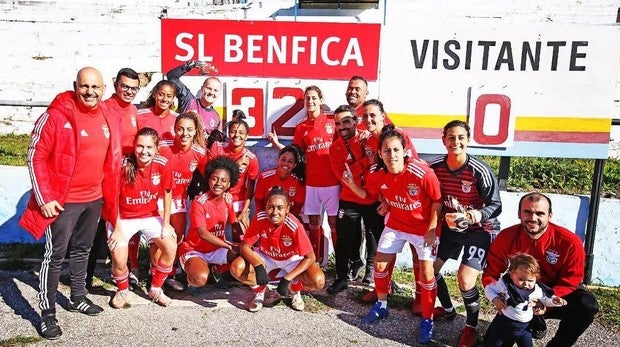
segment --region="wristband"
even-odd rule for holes
[[[255,267],[255,274],[257,285],[265,285],[269,283],[269,278],[264,266],[262,264]]]
[[[279,283],[277,288],[277,292],[282,296],[288,296],[289,292],[289,287],[290,281],[282,277],[282,278]]]

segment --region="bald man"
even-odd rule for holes
[[[119,124],[101,102],[105,87],[101,73],[96,68],[86,67],[79,71],[73,84],[74,90],[60,93],[35,123],[27,156],[27,163],[31,179],[32,189],[27,207],[20,221],[20,225],[38,239],[45,235],[45,252],[39,275],[40,280],[38,297],[41,314],[40,334],[45,338],[53,340],[63,335],[56,319],[56,298],[61,268],[67,250],[70,256],[69,262],[71,285],[69,310],[93,316],[103,312],[102,308],[92,303],[86,296],[85,281],[87,262],[104,200],[107,206],[103,216],[107,221],[116,220],[115,207],[118,200],[118,191],[120,156]]]

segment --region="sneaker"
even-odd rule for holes
[[[41,316],[40,332],[41,336],[49,340],[54,340],[59,338],[63,334],[60,328],[57,324],[57,320],[54,314],[47,315]]]
[[[547,332],[546,328],[545,330],[532,330],[531,333],[532,338],[537,339],[542,339],[546,337]]]
[[[110,306],[117,309],[124,308],[128,308],[132,306],[129,302],[128,297],[128,290],[117,290],[114,296],[111,300],[110,302]]]
[[[70,301],[69,311],[74,312],[79,312],[90,316],[94,316],[98,315],[103,312],[103,308],[95,304],[90,300],[86,297],[84,297],[80,300],[76,300],[76,302]]]
[[[129,285],[132,287],[138,287],[139,283],[138,275],[139,271],[139,269],[134,269],[129,272]]]
[[[148,295],[150,299],[151,297],[152,302],[159,304],[161,306],[166,307],[170,305],[172,301],[172,299],[165,294],[161,288],[150,288]]]
[[[336,279],[326,290],[328,294],[333,295],[347,289],[348,287],[347,281],[345,280]]]
[[[349,278],[351,281],[355,281],[359,278],[361,274],[364,269],[364,265],[363,263],[358,261],[351,264],[349,274]]]
[[[174,278],[172,277],[170,277],[166,279],[165,284],[175,291],[181,291],[185,290],[185,285]]]
[[[305,305],[305,304],[301,295],[299,294],[297,294],[292,297],[291,306],[294,310],[299,311],[304,311]]]
[[[388,308],[381,308],[381,303],[377,301],[372,307],[368,314],[363,318],[363,322],[368,324],[373,323],[380,319],[386,318],[389,314]]]
[[[373,286],[374,286],[374,272],[372,268],[366,268],[365,274],[363,279],[362,280],[362,284]]]
[[[254,298],[248,305],[248,311],[253,312],[257,312],[261,310],[262,310],[263,306],[264,296],[264,292],[262,293],[257,293]]]
[[[477,339],[477,329],[471,326],[467,325],[466,324],[461,333],[458,345],[458,347],[472,347],[476,345]]]
[[[427,343],[431,341],[433,332],[433,320],[429,319],[423,319],[420,321],[417,339],[419,343]]]
[[[440,306],[434,308],[434,319],[444,319],[449,321],[453,321],[457,315],[456,309],[453,307],[452,311],[448,311],[444,308]]]

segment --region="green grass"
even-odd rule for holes
[[[26,157],[30,139],[29,135],[21,135],[9,134],[0,136],[0,165],[19,166],[26,166]]]
[[[35,343],[42,341],[43,338],[39,336],[20,336],[22,335],[2,340],[0,340],[0,347],[5,347],[24,346],[28,344]]]

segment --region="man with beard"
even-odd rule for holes
[[[360,255],[359,245],[363,236],[362,220],[366,229],[383,229],[383,217],[378,214],[377,209],[380,203],[369,196],[361,198],[343,183],[340,193],[339,208],[336,223],[336,229],[338,241],[335,246],[335,261],[337,278],[327,290],[328,294],[335,294],[347,288],[351,261],[359,261]],[[333,173],[339,178],[343,177],[343,172],[351,172],[356,183],[361,186],[369,172],[370,163],[364,153],[364,145],[366,140],[360,138],[360,133],[357,129],[357,118],[355,109],[348,105],[341,105],[335,110],[334,121],[338,137],[333,143],[330,149],[330,162]],[[356,270],[355,278],[359,276],[359,270]],[[363,264],[357,268],[363,269]]]
[[[532,255],[540,265],[540,282],[550,287],[556,295],[566,300],[567,306],[546,309],[539,302],[534,309],[534,317],[529,327],[534,338],[543,338],[546,332],[545,318],[560,319],[559,327],[555,335],[546,346],[571,346],[589,326],[598,310],[598,304],[594,295],[583,287],[585,253],[581,239],[570,230],[550,222],[552,215],[551,199],[540,193],[533,192],[523,196],[519,203],[519,215],[520,223],[501,231],[497,237],[491,244],[487,258],[487,266],[483,273],[482,282],[485,287],[498,280],[508,266],[508,259],[517,253],[526,253]]]
[[[214,108],[214,103],[220,95],[222,90],[222,83],[217,77],[213,76],[207,77],[204,82],[198,95],[194,96],[189,88],[182,83],[180,78],[188,72],[195,68],[199,70],[202,75],[218,71],[215,67],[209,63],[201,61],[190,61],[169,71],[166,75],[167,79],[176,84],[176,95],[179,101],[178,113],[193,112],[198,114],[202,120],[204,129],[206,133],[205,137],[210,134],[213,129],[221,130],[221,119],[219,114]]]

